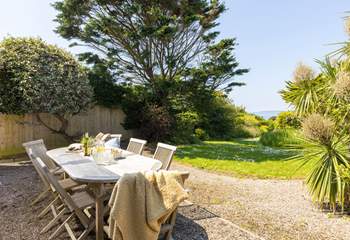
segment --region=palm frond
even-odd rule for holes
[[[313,140],[303,139],[302,148],[300,152],[300,144],[298,147],[300,154],[292,158],[300,160],[300,165],[298,169],[303,167],[310,162],[312,163],[312,168],[305,181],[313,201],[319,203],[329,202],[333,206],[338,203],[342,205],[344,204],[344,195],[345,193],[344,182],[341,177],[339,170],[341,166],[349,167],[349,155],[348,150],[349,138],[348,134],[341,137],[334,136],[330,145],[327,146]]]

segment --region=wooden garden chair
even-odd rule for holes
[[[174,154],[176,150],[176,146],[174,146],[162,143],[158,143],[157,146],[156,150],[153,156],[153,158],[158,160],[162,162],[162,166],[161,169],[166,170],[168,170],[170,167],[172,160]]]
[[[46,155],[47,149],[42,139],[37,140],[28,142],[22,144],[28,154],[28,151],[30,148],[33,154],[34,155],[41,158],[44,163],[46,164],[50,171],[56,171],[60,169],[53,161],[52,159],[51,159]]]
[[[159,239],[165,240],[169,240],[173,239],[172,237],[172,233],[175,226],[178,209],[177,207],[162,226],[159,235]],[[187,172],[183,172],[181,175],[182,178],[184,183],[189,177],[189,173]]]
[[[54,218],[42,229],[41,233],[45,232],[52,228],[58,221],[62,221],[58,228],[50,235],[49,240],[54,239],[62,230],[66,229],[69,235],[72,240],[81,240],[86,239],[89,233],[94,229],[95,225],[95,219],[89,210],[94,206],[95,202],[92,196],[88,192],[84,191],[76,192],[69,194],[62,186],[54,175],[50,172],[48,168],[42,160],[38,157],[33,161],[49,181],[51,185],[55,190],[57,192],[60,199],[63,204],[58,208],[59,212],[53,211]],[[79,237],[75,237],[74,233],[69,225],[69,221],[73,219],[74,216],[76,216],[84,227],[84,231],[82,233]]]
[[[120,149],[121,143],[122,134],[109,134],[109,136],[105,139],[105,143],[106,143],[110,140],[112,139],[116,139],[116,140],[118,144]]]
[[[159,235],[158,239],[161,240],[172,240],[172,233],[175,226],[178,209],[177,207],[171,214],[166,221],[162,224]],[[189,177],[189,173],[187,172],[183,172],[182,171],[181,176],[184,184]],[[106,225],[104,227],[104,232],[107,234],[108,238],[111,238],[109,234],[109,227],[110,226]]]
[[[130,138],[130,140],[128,146],[126,150],[133,153],[141,155],[145,146],[147,142],[148,141],[135,138]]]
[[[32,201],[31,205],[33,205],[40,201],[45,197],[51,192],[51,194],[53,190],[50,185],[50,184],[46,178],[38,168],[37,165],[34,165],[33,161],[37,156],[41,159],[46,159],[43,161],[50,170],[49,171],[56,175],[60,175],[64,172],[45,154],[47,150],[42,139],[34,141],[28,142],[23,144],[28,156],[33,164],[33,165],[44,185],[43,187],[43,191]],[[64,189],[69,190],[82,185],[78,183],[69,178],[64,179],[60,180],[60,184],[62,185]]]
[[[49,210],[56,206],[54,205],[59,203],[58,193],[57,195],[57,193],[50,183],[50,182],[45,173],[44,173],[39,165],[36,160],[37,157],[33,155],[31,149],[28,149],[28,155],[32,161],[33,165],[42,181],[44,185],[43,192],[39,194],[39,198],[43,198],[48,195],[51,194],[54,200],[49,203],[42,211],[38,216],[40,218],[42,217],[49,212]],[[59,184],[67,191],[71,191],[70,192],[83,190],[86,186],[85,184],[80,184],[69,178],[64,179],[58,180]]]

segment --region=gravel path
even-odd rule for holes
[[[209,173],[205,171],[179,165],[174,165],[174,168],[188,171],[192,174],[186,184],[192,190],[191,201],[218,215],[223,218],[228,220],[266,239],[282,239],[319,240],[323,239],[332,240],[350,239],[350,218],[346,216],[335,216],[319,210],[316,206],[312,204],[301,180],[273,180],[241,179]]]
[[[0,240],[20,240],[18,239],[42,240],[47,239],[52,231],[42,235],[38,233],[52,218],[49,213],[45,218],[39,220],[36,216],[50,201],[44,201],[33,207],[29,206],[30,200],[40,191],[41,183],[32,165],[25,163],[8,163],[6,164],[0,164]],[[215,240],[220,239],[227,240],[231,239],[254,240],[258,239],[253,235],[245,231],[228,221],[224,220],[200,206],[194,204],[186,206],[180,208],[174,232],[174,240],[206,240],[210,239]],[[57,239],[70,239],[64,231]],[[73,229],[78,232],[81,231],[78,224],[73,224]],[[94,235],[89,237],[94,240]]]

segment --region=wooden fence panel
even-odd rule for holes
[[[42,138],[47,146],[50,148],[66,145],[67,143],[63,137],[57,134],[54,134],[45,127],[38,123],[35,116],[32,114],[28,114],[21,116],[0,114],[0,157],[16,154],[24,152],[21,144],[24,142]],[[87,132],[91,135],[95,135],[100,132],[123,134],[123,139],[126,140],[132,136],[132,131],[125,130],[122,125],[126,114],[120,109],[112,109],[99,106],[95,106],[87,112],[74,116],[69,120],[68,133],[71,135],[77,135]],[[58,120],[49,114],[40,114],[40,115],[44,122],[57,129],[60,126]]]

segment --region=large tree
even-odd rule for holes
[[[171,105],[171,101],[180,99],[173,96],[177,94],[190,95],[203,93],[203,89],[210,92],[221,91],[231,92],[233,86],[243,84],[235,81],[234,76],[243,74],[249,70],[239,68],[233,52],[236,43],[234,38],[217,40],[219,32],[215,30],[219,16],[226,10],[224,6],[220,1],[194,0],[169,1],[159,0],[92,0],[88,1],[68,0],[60,0],[53,4],[58,12],[56,20],[58,24],[56,31],[65,38],[74,41],[73,45],[81,45],[91,47],[91,51],[80,56],[89,63],[104,63],[115,82],[141,87],[144,95],[140,97],[145,105],[149,106],[148,110],[161,109],[170,113],[165,115],[174,118],[177,113]],[[150,117],[146,114],[143,119],[144,125]]]
[[[73,137],[67,134],[68,121],[68,117],[79,113],[87,108],[92,98],[92,91],[89,84],[85,68],[69,53],[53,45],[48,44],[40,39],[34,38],[19,38],[9,37],[0,42],[0,113],[11,114],[23,114],[30,113],[35,114],[39,122],[48,128],[54,133],[61,134],[69,140]],[[51,113],[62,125],[58,128],[51,126],[42,119],[40,113]]]
[[[81,44],[90,46],[100,54],[98,55],[107,58],[112,63],[111,68],[115,68],[119,74],[120,80],[126,80],[138,84],[148,84],[152,85],[159,80],[172,80],[188,68],[193,67],[196,63],[209,60],[202,55],[210,53],[212,58],[206,65],[222,60],[227,60],[226,69],[213,69],[213,71],[224,70],[232,78],[232,71],[239,75],[247,70],[234,70],[238,65],[231,55],[235,42],[232,38],[222,40],[208,51],[208,47],[212,44],[218,35],[217,31],[212,30],[217,25],[216,20],[225,9],[223,4],[218,1],[188,0],[180,1],[144,0],[97,0],[87,1],[66,0],[57,2],[53,5],[59,12],[56,19],[59,24],[56,30],[60,35],[68,39],[78,39]],[[219,87],[221,83],[230,84],[230,81],[209,81],[208,84],[215,89]]]

